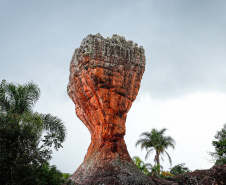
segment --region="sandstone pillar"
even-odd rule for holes
[[[70,74],[68,88],[68,94],[75,104],[77,117],[85,124],[91,135],[91,142],[84,160],[82,164],[70,178],[75,182],[81,184],[135,184],[153,184],[135,165],[130,157],[124,140],[125,130],[125,125],[127,114],[138,93],[140,86],[141,79],[145,69],[145,60],[144,49],[131,41],[126,41],[124,37],[114,35],[110,38],[105,39],[99,34],[95,35],[88,35],[82,42],[80,47],[76,49],[73,55],[70,66]]]

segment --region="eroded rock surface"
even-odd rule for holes
[[[80,47],[76,49],[73,55],[70,66],[70,74],[68,88],[68,94],[75,104],[76,110],[76,114],[89,130],[91,137],[91,142],[84,160],[82,164],[70,178],[75,182],[81,184],[99,184],[103,183],[108,184],[152,184],[145,175],[140,172],[130,158],[124,139],[125,131],[125,125],[127,114],[138,93],[140,86],[141,79],[145,69],[145,60],[144,49],[131,41],[126,41],[124,37],[114,35],[110,38],[105,39],[99,34],[95,35],[88,35],[82,42]]]
[[[179,184],[188,184],[207,185],[222,185],[226,184],[226,165],[220,165],[216,166],[213,166],[212,168],[205,170],[199,170],[189,173],[179,175],[174,177],[175,180],[179,181]]]
[[[178,175],[174,177],[169,180],[162,179],[155,177],[151,177],[149,178],[157,184],[160,185],[225,185],[226,183],[226,165],[218,165],[206,170],[199,170],[192,172]]]

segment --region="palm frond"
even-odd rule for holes
[[[21,97],[20,98],[18,103],[20,108],[21,108],[20,112],[29,111],[31,111],[36,103],[40,96],[40,90],[36,84],[32,82],[28,83],[23,85],[24,86],[20,85],[18,87],[18,91]]]
[[[0,97],[0,104],[1,110],[8,112],[9,111],[19,114],[23,114],[21,113],[26,112],[32,111],[32,109],[34,105],[39,98],[40,94],[40,90],[36,84],[32,82],[22,85],[11,83],[6,83],[5,85],[1,86]]]
[[[15,103],[14,103],[13,99],[14,95],[15,97],[16,91],[15,85],[10,84],[6,84],[6,82],[3,86],[1,83],[0,97],[0,101],[1,113],[2,111],[7,112],[11,110],[12,113],[12,108]]]
[[[152,148],[148,150],[145,156],[145,160],[147,160],[147,159],[151,153],[152,151],[153,153],[154,148]]]
[[[163,145],[166,147],[164,148],[173,147],[171,148],[175,149],[175,145],[176,143],[174,139],[170,136],[165,136],[163,140]]]
[[[158,132],[162,135],[164,135],[164,134],[167,129],[168,128],[164,128],[162,129]]]
[[[135,145],[137,147],[139,145],[141,145],[141,151],[143,148],[147,148],[146,149],[152,146],[152,143],[151,145],[150,140],[143,138],[142,138],[138,140]]]
[[[150,138],[151,134],[152,133],[146,132],[144,132],[140,134],[140,137],[143,136],[147,138]]]
[[[171,167],[172,165],[172,160],[169,154],[167,153],[169,152],[163,151],[167,154]]]
[[[10,103],[6,97],[5,98],[5,93],[2,91],[0,95],[0,112],[7,112],[10,108]]]
[[[160,155],[162,161],[164,161],[164,158]]]
[[[37,135],[39,136],[37,137],[41,137],[42,133],[44,127],[42,117],[41,115],[35,112],[36,113],[28,112],[24,112],[24,113],[19,116],[19,117],[21,121],[21,125],[25,126],[26,125],[32,125],[33,129],[31,130]]]
[[[42,118],[44,123],[44,127],[47,132],[51,132],[47,134],[49,135],[47,136],[46,137],[47,141],[53,140],[52,141],[54,142],[55,148],[56,149],[60,147],[61,147],[61,143],[64,142],[66,135],[66,129],[63,123],[60,118],[55,117],[50,114],[42,114]]]

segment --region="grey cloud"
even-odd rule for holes
[[[226,66],[225,60],[226,56],[226,17],[225,12],[226,4],[224,0],[213,1],[207,0],[173,0],[169,1],[163,0],[124,0],[76,1],[72,0],[64,1],[54,1],[0,0],[0,79],[22,83],[32,80],[38,84],[42,91],[42,96],[37,105],[37,110],[44,113],[51,113],[63,119],[68,125],[68,141],[65,145],[65,152],[82,160],[82,156],[73,148],[71,141],[87,145],[88,130],[83,137],[84,127],[78,127],[83,124],[77,119],[70,119],[75,117],[72,101],[67,97],[66,88],[68,81],[70,60],[75,48],[79,47],[82,40],[89,34],[95,34],[99,32],[105,37],[116,33],[143,46],[146,53],[146,68],[141,85],[139,96],[147,92],[155,99],[162,98],[166,99],[185,95],[197,91],[216,91],[225,92]],[[69,163],[74,166],[68,158],[68,163],[59,168],[72,172],[76,169],[68,168]],[[79,165],[82,161],[76,160],[75,167]],[[87,141],[77,141],[77,138],[83,138]],[[86,153],[85,149],[81,149],[81,153]],[[78,131],[75,135],[74,130]]]
[[[224,82],[226,78],[226,74],[225,70],[226,66],[225,58],[226,40],[225,33],[226,29],[225,10],[226,5],[225,1],[181,1],[177,0],[169,1],[98,1],[68,1],[63,3],[59,0],[54,3],[43,1],[36,1],[2,1],[0,17],[1,25],[1,41],[0,45],[1,53],[0,60],[2,68],[0,70],[1,78],[5,78],[13,81],[20,80],[32,79],[42,84],[51,74],[51,70],[61,70],[63,74],[68,73],[68,67],[71,56],[75,48],[79,46],[83,38],[90,33],[94,34],[99,32],[105,37],[110,36],[115,33],[125,36],[127,40],[132,40],[145,47],[147,60],[146,71],[143,78],[141,91],[148,91],[153,97],[164,98],[181,95],[199,90],[208,91],[225,91]],[[48,72],[41,73],[42,69],[49,69]],[[67,80],[66,75],[64,75],[65,85]],[[42,75],[38,76],[37,69]],[[61,77],[55,77],[55,81]]]

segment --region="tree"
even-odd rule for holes
[[[141,145],[141,149],[145,148],[147,151],[147,155],[146,153],[145,159],[147,159],[151,153],[152,152],[155,150],[155,156],[154,161],[156,162],[157,166],[161,166],[160,163],[160,156],[163,161],[163,157],[160,155],[163,155],[165,153],[167,154],[170,164],[172,164],[172,161],[170,156],[166,150],[169,147],[175,148],[175,143],[174,139],[170,136],[164,136],[164,134],[166,130],[166,128],[164,128],[159,131],[156,129],[152,129],[151,132],[144,132],[139,136],[142,137],[143,135],[143,138],[139,139],[136,144],[136,146]],[[160,174],[160,168],[158,171],[158,174]]]
[[[188,169],[190,168],[185,167],[185,163],[181,163],[181,164],[176,165],[170,169],[170,173],[174,175],[175,176],[180,174],[192,172]]]
[[[37,85],[32,82],[23,85],[11,83],[7,83],[3,80],[0,87],[0,113],[4,116],[14,115],[14,116],[19,118],[20,122],[28,124],[33,124],[36,128],[37,134],[41,136],[44,131],[47,132],[43,141],[45,146],[52,146],[53,143],[56,150],[61,147],[61,143],[65,140],[66,130],[63,123],[59,118],[55,117],[50,114],[44,114],[38,113],[33,111],[34,106],[40,96],[40,90]]]
[[[211,153],[212,157],[216,160],[215,165],[226,164],[226,124],[224,124],[223,128],[219,131],[216,133],[215,138],[217,140],[213,141],[212,140],[212,144],[215,148],[215,152]]]
[[[31,82],[23,85],[11,83],[7,83],[4,79],[0,85],[0,184],[40,184],[37,180],[37,175],[41,168],[51,157],[51,151],[49,147],[53,145],[56,150],[62,146],[61,143],[65,140],[66,130],[63,123],[60,119],[49,114],[43,114],[35,112],[33,110],[35,104],[39,98],[40,94],[40,90],[37,85]],[[41,136],[45,133],[44,137]]]
[[[45,162],[51,158],[51,151],[46,148],[39,147],[39,137],[36,133],[36,129],[33,125],[29,124],[20,124],[19,118],[14,115],[10,116],[2,116],[1,114],[0,119],[0,184],[16,184],[20,185],[33,184],[38,184],[35,180],[38,169],[40,165],[45,164]]]
[[[41,167],[38,172],[38,175],[37,175],[39,179],[38,183],[41,185],[59,185],[64,182],[65,182],[65,180],[63,175],[64,174],[60,172],[56,167],[57,166],[50,166],[48,162],[41,166]]]
[[[161,170],[163,170],[163,167],[159,165],[155,164],[157,165],[152,166],[150,176],[157,176],[158,177],[160,173]]]
[[[149,170],[150,168],[151,170],[152,166],[150,163],[144,163],[138,156],[134,156],[133,159],[133,161],[142,172],[147,175],[150,173]]]

